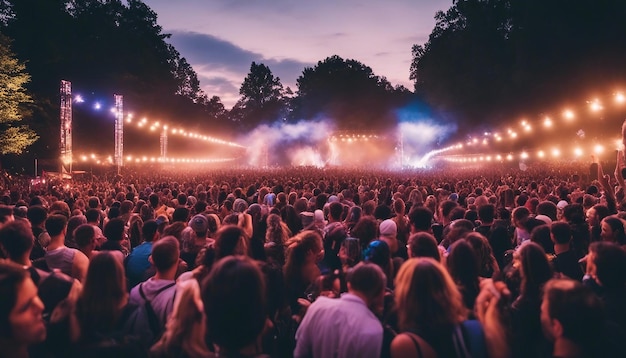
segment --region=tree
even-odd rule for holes
[[[285,112],[285,103],[283,93],[283,88],[279,77],[275,77],[267,66],[261,63],[252,62],[249,72],[241,85],[239,93],[242,96],[236,107],[241,109],[243,115],[241,119],[241,124],[246,128],[252,128],[260,123],[273,121],[284,118]]]
[[[25,72],[25,65],[19,62],[15,55],[10,51],[9,40],[5,37],[0,35],[0,89],[0,131],[0,153],[4,155],[9,154],[21,154],[32,144],[39,138],[27,125],[17,125],[18,122],[22,121],[24,112],[22,105],[33,101],[25,89],[25,84],[30,80],[30,76]]]
[[[318,62],[314,68],[305,68],[302,74],[297,80],[297,96],[293,101],[292,120],[305,119],[312,119],[319,115],[332,118],[341,129],[377,129],[388,126],[394,120],[390,113],[391,108],[396,104],[393,99],[395,91],[389,82],[383,77],[376,76],[371,68],[355,60],[345,60],[335,55]]]

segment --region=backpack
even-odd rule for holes
[[[150,301],[146,296],[143,290],[143,283],[138,285],[139,293],[144,302],[136,307],[131,317],[129,330],[136,333],[141,336],[143,342],[150,346],[161,338],[164,330],[160,323],[158,316],[153,307]],[[154,295],[153,299],[166,290],[174,286],[176,282],[174,282],[160,288]]]

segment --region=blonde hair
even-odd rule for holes
[[[193,358],[198,357],[206,357],[210,352],[205,342],[205,332],[206,332],[204,308],[200,293],[200,288],[197,279],[190,279],[177,283],[176,294],[173,310],[167,322],[165,331],[159,341],[153,345],[150,351],[151,356],[162,357],[168,357],[184,353],[184,356]]]
[[[395,280],[395,301],[398,312],[399,325],[402,330],[417,329],[417,327],[432,327],[437,328],[456,325],[465,320],[468,312],[464,305],[462,296],[448,272],[440,263],[430,258],[411,258],[402,265]]]

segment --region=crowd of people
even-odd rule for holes
[[[105,175],[32,186],[16,177],[2,189],[0,211],[0,357],[474,357],[626,357],[626,204],[620,151],[614,176],[604,175],[601,164],[589,174],[588,164],[537,165],[519,170],[509,167],[388,172],[347,169],[288,168],[267,170],[147,171],[125,170],[122,175]]]

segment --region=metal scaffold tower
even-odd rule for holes
[[[115,123],[115,146],[114,161],[119,175],[121,168],[123,165],[123,129],[124,125],[123,108],[123,95],[114,95],[115,101],[115,117],[116,115]]]
[[[168,145],[167,126],[163,126],[163,129],[160,135],[160,157],[164,160],[167,156],[167,147]]]
[[[60,173],[72,173],[72,100],[71,81],[61,80],[60,89],[60,146],[59,144],[60,152],[61,166]]]

